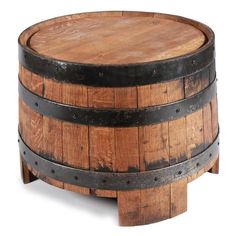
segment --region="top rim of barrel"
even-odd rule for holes
[[[106,13],[111,15],[117,13],[117,11],[99,11],[101,12],[95,12],[81,13],[63,16],[58,17],[43,21],[31,26],[22,32],[18,38],[19,50],[19,58],[20,64],[34,73],[63,82],[105,87],[125,87],[130,86],[151,84],[176,79],[195,73],[210,64],[214,61],[214,32],[207,26],[197,21],[179,16],[160,13],[148,12],[129,12],[129,14],[158,14],[158,17],[166,19],[171,19],[183,23],[191,25],[198,29],[204,34],[206,41],[202,46],[195,50],[188,53],[166,59],[124,64],[102,64],[74,62],[58,59],[40,54],[26,45],[28,41],[41,27],[45,25],[49,26],[53,21],[64,22],[74,18],[72,17],[82,17],[88,15],[93,15]],[[123,13],[127,11],[118,11]]]
[[[27,42],[27,46],[38,54],[60,60],[89,64],[102,64],[107,65],[140,63],[161,60],[171,58],[193,52],[204,45],[206,40],[205,34],[195,25],[187,24],[177,20],[165,17],[161,17],[157,14],[141,13],[131,14],[124,12],[116,12],[112,14],[108,13],[77,15],[69,20],[60,22],[53,20],[50,21],[50,25],[42,25],[39,30],[30,37]]]

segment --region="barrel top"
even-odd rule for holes
[[[32,50],[44,56],[61,60],[73,62],[93,64],[127,64],[147,62],[172,58],[193,52],[202,46],[206,40],[205,34],[195,25],[180,21],[178,17],[164,17],[163,15],[152,13],[135,13],[121,12],[103,13],[90,13],[71,16],[62,21],[60,18],[53,19],[45,24],[41,24],[37,31],[29,37],[27,44]]]

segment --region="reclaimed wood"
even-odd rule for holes
[[[134,127],[130,128],[115,128],[115,134],[116,156],[116,172],[130,172],[139,170],[139,154],[138,127]],[[136,190],[132,191],[118,191],[117,202],[118,200],[118,209],[119,219],[120,225],[135,225],[140,224],[140,190]],[[137,108],[137,89],[132,87],[128,88],[115,88],[115,108]]]
[[[199,110],[191,114],[186,117],[187,147],[187,158],[190,159],[191,157],[196,155],[201,152],[205,149],[204,139],[203,126],[203,109],[199,109]],[[200,79],[198,78],[202,76],[200,72],[197,74],[192,76],[192,75],[185,78],[185,98],[192,96],[202,90],[202,83]],[[191,176],[190,176],[188,182],[190,182],[192,177],[193,178],[195,177]],[[195,173],[196,176],[198,176],[198,173]]]
[[[139,140],[140,162],[140,170],[143,171],[166,167],[169,165],[169,158],[168,135],[168,121],[163,123],[154,125],[139,127]],[[149,189],[141,190],[141,199],[140,214],[141,216],[139,224],[145,224],[163,220],[170,217],[170,185],[166,185],[158,188],[153,188]],[[162,84],[150,85],[138,87],[138,108],[144,107],[163,104],[167,103],[167,83],[160,83]]]
[[[31,146],[32,150],[40,152],[42,150],[43,142],[43,116],[40,114],[32,110],[30,111],[31,119],[31,136],[30,134],[31,140]],[[43,96],[44,85],[43,80],[40,76],[33,73],[31,73],[31,91],[38,95]]]
[[[32,36],[30,43],[30,47],[40,54],[59,59],[78,62],[100,64],[112,64],[133,63],[165,59],[185,54],[198,48],[204,44],[205,40],[204,34],[197,28],[191,25],[173,20],[155,17],[153,13],[139,13],[125,12],[122,14],[121,12],[111,16],[92,15],[89,17],[83,17],[42,28]]]
[[[169,161],[170,165],[174,165],[187,159],[187,152],[186,147],[187,143],[186,130],[187,129],[186,125],[186,121],[185,117],[179,119],[168,122],[168,126],[169,152]],[[182,213],[187,210],[187,178],[178,181],[170,184],[170,217],[173,217]],[[180,79],[175,81],[168,83],[167,87],[168,103],[183,99],[185,94],[184,91],[184,79]]]
[[[219,130],[218,129],[218,111],[217,96],[214,97],[216,98],[213,98],[210,104],[212,116],[212,133],[213,139],[215,138]],[[209,171],[211,173],[218,174],[219,172],[219,156],[218,154],[218,158],[213,166]],[[210,82],[212,82],[216,77],[215,63],[213,63],[211,67],[209,77],[210,75]]]
[[[218,133],[218,110],[217,101],[217,97],[216,98],[215,96],[211,102],[212,121],[212,128],[213,138],[215,138]],[[211,173],[218,174],[219,172],[219,155],[214,165],[210,170]]]
[[[104,127],[97,127],[89,126],[89,152],[90,166],[90,170],[102,171],[106,171],[110,172],[114,171],[115,151],[114,128]],[[98,107],[105,108],[110,108],[114,107],[114,93],[113,89],[105,88],[98,88],[88,87],[88,106],[96,108]],[[91,193],[94,195],[106,197],[116,197],[116,191],[91,189]]]
[[[19,133],[20,131],[22,137],[29,146],[31,146],[31,137],[30,139],[31,131],[31,109],[25,105],[25,103],[19,99]],[[37,179],[32,173],[27,165],[23,160],[23,158],[20,154],[20,161],[21,177],[24,184],[30,183],[31,182]],[[19,80],[28,87],[31,88],[31,72],[24,70],[22,66],[19,66]]]
[[[68,122],[62,122],[62,127],[63,159],[63,163],[70,166],[85,169],[89,169],[89,158],[88,154],[89,150],[88,139],[88,127],[83,125],[77,124],[72,124]],[[62,103],[69,104],[79,106],[88,106],[87,88],[79,85],[63,84],[62,87]],[[91,191],[87,188],[81,187],[69,184],[64,184],[64,189],[89,195]]]
[[[33,173],[32,173],[27,165],[23,160],[23,158],[24,157],[20,156],[20,162],[21,176],[23,183],[26,184],[30,183],[38,179],[37,178]]]
[[[63,161],[62,144],[62,122],[45,116],[43,116],[43,138],[42,155],[48,158],[49,159],[55,160],[61,162]],[[44,94],[43,94],[45,98],[60,102],[61,102],[62,98],[62,85],[59,83],[55,82],[52,80],[44,79]],[[59,181],[49,178],[47,181],[51,184],[61,188],[63,188],[63,183]]]
[[[114,172],[129,172],[146,171],[173,165],[191,158],[206,149],[214,140],[218,132],[217,97],[214,97],[210,103],[197,111],[191,114],[172,121],[137,127],[99,127],[82,125],[61,121],[38,114],[28,107],[23,101],[19,98],[19,130],[26,144],[37,153],[62,164],[93,171]],[[79,14],[57,18],[33,26],[19,39],[26,42],[28,46],[40,54],[55,58],[76,62],[99,64],[119,64],[140,63],[177,57],[194,51],[204,45],[206,33],[201,25],[179,17],[153,13],[137,12],[119,12],[90,13]],[[170,103],[192,96],[208,86],[215,77],[215,63],[189,76],[172,81],[149,85],[118,88],[93,87],[81,85],[63,83],[32,73],[20,65],[19,72],[19,77],[22,83],[31,91],[48,99],[61,103],[83,107],[117,109],[139,108]],[[88,195],[90,194],[102,197],[117,198],[120,225],[127,226],[145,224],[159,221],[179,215],[187,210],[187,184],[207,171],[218,174],[219,162],[219,157],[193,175],[176,182],[155,188],[127,191],[122,191],[85,188],[61,182],[43,175],[32,167],[24,163],[21,156],[21,170],[24,183],[29,183],[37,177],[48,183],[58,187]]]

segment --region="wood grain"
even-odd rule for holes
[[[168,137],[169,149],[169,161],[170,165],[174,165],[187,159],[186,154],[187,153],[186,146],[187,141],[186,134],[186,122],[185,117],[179,119],[168,122],[168,129],[169,133]],[[173,217],[182,213],[187,210],[187,178],[170,184],[170,217]],[[168,99],[168,103],[178,100],[184,99],[184,79],[180,79],[175,81],[168,83],[167,90]]]
[[[78,124],[74,124],[67,122],[63,122],[62,125],[63,161],[64,164],[74,167],[85,169],[89,169],[89,160],[88,151],[89,147],[88,142],[88,126]],[[86,107],[88,104],[87,91],[87,87],[82,86],[78,85],[66,84],[64,83],[62,86],[62,103],[78,106],[82,106]],[[64,188],[71,191],[82,193],[87,195],[90,194],[89,188],[85,188],[69,184],[64,184]]]
[[[31,131],[32,133],[31,124],[32,126],[31,117],[33,121],[33,119],[31,110],[20,98],[19,101],[19,131],[22,137],[25,141],[28,146],[30,146],[34,144],[34,136],[31,140]],[[25,184],[29,183],[37,179],[32,173],[31,170],[24,161],[22,156],[20,154],[20,159],[21,177],[24,184]],[[19,80],[26,86],[30,88],[31,88],[31,72],[30,72],[26,70],[21,66],[19,68]]]
[[[216,98],[215,96],[211,102],[212,121],[212,130],[213,138],[215,138],[217,136],[218,132],[218,112],[217,97]],[[212,173],[218,174],[219,172],[219,155],[214,165],[210,170],[211,174]]]
[[[32,182],[38,179],[37,178],[35,175],[34,176],[30,169],[24,161],[22,156],[20,154],[20,164],[21,174],[21,178],[24,184],[27,184]]]
[[[162,122],[164,123],[147,126],[139,127],[139,139],[140,161],[140,170],[143,171],[166,167],[169,166],[169,157],[168,134],[168,122]],[[141,214],[141,218],[140,223],[145,224],[160,221],[166,219],[170,217],[170,185],[166,185],[158,188],[153,188],[149,189],[141,190],[141,204],[140,208]],[[139,108],[148,106],[164,104],[168,102],[167,91],[167,83],[159,83],[161,84],[150,85],[138,87],[138,104]]]
[[[203,45],[205,41],[205,37],[203,33],[194,26],[182,23],[172,19],[167,19],[155,17],[153,13],[143,13],[123,12],[112,16],[90,15],[76,19],[72,19],[67,21],[50,25],[41,29],[33,35],[29,43],[30,47],[34,50],[43,55],[59,59],[77,62],[101,64],[116,64],[144,62],[169,58],[185,54],[195,50]]]
[[[189,159],[193,156],[197,155],[205,149],[204,136],[204,116],[203,109],[199,109],[199,110],[191,114],[186,117],[186,128],[187,134],[186,132],[187,140],[187,158]],[[197,73],[197,74],[185,78],[185,97],[187,98],[194,95],[195,94],[202,90],[203,86],[202,84],[202,80],[198,79],[202,76],[202,73]],[[194,175],[190,177],[189,176],[188,182],[190,182],[191,178],[195,178]],[[196,177],[200,173],[195,173]]]
[[[59,162],[63,162],[62,141],[62,121],[61,121],[44,116],[43,117],[43,138],[42,155],[43,155],[49,159],[55,160]],[[62,87],[61,83],[55,82],[51,80],[44,78],[44,94],[43,94],[45,98],[60,102],[61,102],[62,98]],[[63,188],[63,183],[59,181],[55,180],[51,178],[47,178],[47,182],[61,188]]]
[[[115,147],[114,128],[104,127],[99,127],[89,126],[89,152],[90,170],[102,171],[106,171],[110,172],[114,171],[115,159]],[[104,108],[109,107],[111,108],[114,107],[114,93],[113,89],[105,88],[98,88],[88,87],[88,107],[100,107]],[[104,190],[91,189],[91,193],[98,196],[109,197],[116,197],[116,191]]]
[[[139,164],[139,150],[138,131],[138,127],[134,127],[130,128],[115,128],[116,157],[116,171],[123,172],[129,172],[138,171],[140,167]],[[117,191],[118,212],[119,216],[119,221],[120,225],[127,226],[140,224],[141,220],[141,213],[140,209],[141,199],[141,190],[135,190],[133,191]],[[115,88],[115,107],[118,108],[124,107],[125,108],[137,108],[138,103],[137,100],[137,91],[136,87],[131,87],[127,88]],[[129,184],[129,182],[126,183]]]
[[[212,115],[212,133],[213,139],[215,138],[218,133],[218,109],[217,96],[214,97],[216,98],[213,98],[210,104]],[[213,166],[209,171],[211,173],[218,174],[219,172],[219,156],[218,154],[218,158]],[[212,82],[216,77],[215,62],[214,62],[211,67],[209,73],[210,71],[209,77],[210,75],[210,82]]]
[[[76,124],[62,121],[41,115],[35,112],[19,98],[19,130],[26,144],[35,152],[47,158],[69,166],[93,171],[114,172],[141,172],[174,165],[191,158],[206,149],[214,140],[218,132],[218,124],[217,97],[214,97],[210,103],[197,111],[191,114],[172,121],[138,127],[99,127]],[[38,24],[28,29],[20,38],[22,44],[33,49],[40,54],[59,59],[77,62],[99,64],[119,64],[140,63],[177,57],[195,51],[204,44],[209,34],[204,26],[190,20],[174,16],[141,12],[118,12],[91,13],[78,14],[57,18]],[[215,63],[189,76],[171,81],[149,85],[120,88],[91,87],[82,85],[64,83],[32,73],[23,67],[19,66],[19,77],[22,83],[32,92],[51,100],[62,103],[81,107],[119,109],[142,108],[157,105],[166,104],[190,97],[207,87],[215,77]],[[128,226],[152,223],[176,216],[187,210],[187,183],[197,178],[207,171],[218,174],[219,160],[217,155],[215,160],[193,175],[179,181],[156,188],[122,191],[85,188],[61,182],[43,175],[20,159],[22,175],[24,183],[29,183],[37,177],[48,183],[58,187],[88,195],[92,194],[101,197],[117,198],[120,224]],[[131,184],[128,179],[126,184]]]

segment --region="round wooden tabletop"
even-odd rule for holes
[[[97,64],[121,64],[140,63],[171,58],[190,53],[201,47],[205,42],[205,36],[203,32],[195,26],[179,21],[173,17],[171,18],[158,17],[158,14],[148,15],[133,15],[119,14],[115,15],[97,14],[88,14],[77,19],[73,19],[58,23],[55,19],[55,23],[44,27],[31,36],[28,42],[28,46],[35,51],[42,55],[57,59],[75,62]]]

